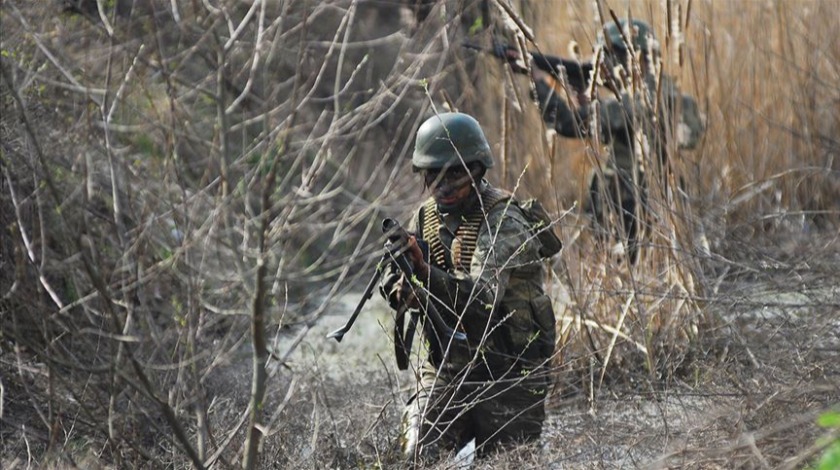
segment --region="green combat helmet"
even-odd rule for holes
[[[627,47],[622,36],[622,31],[624,31],[626,37],[632,42],[633,48],[646,54],[649,50],[655,53],[659,52],[659,44],[648,24],[640,20],[632,19],[632,29],[628,30],[628,20],[622,18],[618,26],[615,22],[611,22],[605,25],[603,31],[598,33],[598,44],[604,47],[610,47],[615,50],[626,53]]]
[[[467,165],[472,162],[478,162],[486,168],[493,168],[493,160],[490,147],[484,133],[479,124],[474,118],[466,114],[458,113],[443,113],[431,117],[422,124],[417,132],[415,147],[412,159],[412,164],[415,170],[439,169],[457,165]]]

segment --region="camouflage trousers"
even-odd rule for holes
[[[593,174],[589,190],[589,198],[587,210],[593,215],[595,224],[598,228],[597,234],[607,241],[612,236],[627,243],[628,257],[631,263],[636,262],[638,251],[640,225],[644,219],[644,212],[646,208],[646,189],[644,177],[644,172],[637,175],[638,189],[634,183],[632,173],[613,169],[605,169],[603,179]],[[615,214],[618,220],[610,221],[610,214]]]
[[[439,374],[430,364],[419,369],[415,393],[404,409],[401,437],[401,445],[404,458],[410,462],[433,461],[461,448],[471,440],[475,439],[476,453],[479,457],[508,446],[537,440],[540,436],[545,415],[544,401],[547,395],[549,382],[544,373],[526,374],[520,369],[509,372],[506,377],[491,381],[472,381],[463,376],[449,377]]]

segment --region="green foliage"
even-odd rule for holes
[[[817,420],[817,425],[830,430],[829,433],[818,441],[818,445],[825,447],[823,453],[814,466],[808,467],[814,470],[833,470],[840,469],[840,437],[837,436],[840,434],[840,411],[833,410],[823,413]]]
[[[73,303],[79,300],[80,298],[74,282],[69,281],[64,283],[64,297],[69,303]]]
[[[267,155],[261,152],[254,151],[249,154],[247,158],[247,163],[250,168],[256,168],[261,177],[266,177],[272,172],[273,172],[278,160],[280,159],[278,155]]]
[[[172,320],[176,323],[175,324],[182,328],[186,327],[187,321],[185,313],[183,312],[184,306],[180,299],[174,295],[172,295],[170,301],[172,307],[174,311],[172,316]]]
[[[831,411],[823,414],[818,418],[817,423],[820,426],[826,428],[831,428],[836,429],[840,428],[840,412],[836,411]]]
[[[162,246],[158,248],[158,255],[161,260],[168,260],[172,257],[173,253],[169,247],[165,246]]]
[[[138,134],[135,139],[134,144],[137,151],[142,154],[148,156],[153,157],[157,155],[156,147],[155,143],[151,137],[146,134]]]
[[[476,18],[476,19],[470,27],[468,33],[471,37],[472,36],[484,29],[483,18],[480,16]]]

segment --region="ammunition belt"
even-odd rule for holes
[[[490,187],[481,193],[483,208],[479,205],[479,209],[463,217],[450,247],[449,256],[438,234],[442,223],[441,216],[437,209],[437,205],[432,197],[427,200],[421,213],[422,238],[429,244],[430,258],[431,264],[448,271],[453,270],[469,273],[473,255],[477,246],[478,235],[487,213],[498,203],[510,198],[511,194],[503,190]]]

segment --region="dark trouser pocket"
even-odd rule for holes
[[[556,319],[554,314],[551,300],[547,295],[543,294],[531,300],[532,316],[539,331],[539,334],[536,339],[541,359],[548,359],[553,355],[556,341]]]

